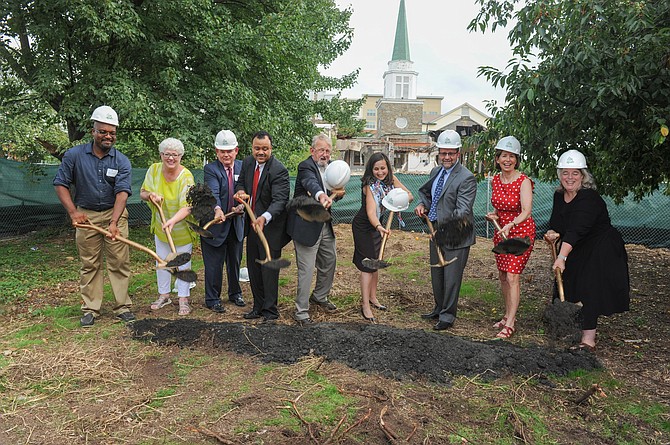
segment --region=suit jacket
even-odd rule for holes
[[[466,217],[474,225],[473,209],[477,188],[477,182],[473,174],[459,162],[454,167],[443,187],[443,189],[437,204],[437,212],[438,222],[446,219]],[[432,198],[431,192],[433,183],[443,168],[440,164],[431,171],[429,181],[419,189],[419,197],[426,208],[430,209]],[[454,246],[450,249],[457,249],[472,246],[475,242],[475,234],[473,229],[473,233],[465,240],[460,245]]]
[[[205,165],[204,170],[204,183],[209,186],[215,196],[216,204],[222,209],[225,214],[228,210],[228,176],[222,163],[218,159]],[[214,224],[209,227],[209,231],[214,235],[214,238],[206,238],[202,237],[202,242],[215,247],[221,246],[227,238],[230,230],[234,231],[238,241],[242,241],[244,237],[244,215],[231,218],[220,224]],[[235,160],[233,169],[235,177],[239,175],[242,167],[242,161]],[[233,186],[235,183],[235,178],[233,178]],[[239,203],[235,202],[232,204],[236,205]]]
[[[286,221],[286,213],[285,208],[289,198],[290,190],[290,184],[288,171],[282,163],[272,155],[265,164],[258,183],[256,201],[254,211],[256,218],[267,211],[272,217],[271,221],[264,227],[264,234],[271,248],[279,250],[289,241],[285,231]],[[235,186],[236,191],[242,191],[251,196],[253,188],[253,178],[256,165],[256,161],[253,156],[248,156],[243,161],[238,180]],[[250,217],[245,220],[245,235],[250,229]]]
[[[323,181],[317,164],[311,156],[299,164],[295,185],[294,198],[302,196],[310,196],[315,197],[319,190],[328,193]],[[288,213],[287,228],[287,233],[294,241],[306,246],[314,246],[322,231],[324,223],[318,222],[310,222],[306,221],[296,213],[294,208]],[[332,223],[328,222],[330,229],[332,232]]]

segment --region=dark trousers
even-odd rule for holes
[[[230,230],[227,239],[221,246],[215,247],[203,242],[201,244],[205,273],[205,306],[211,307],[221,303],[221,298],[224,262],[226,267],[228,287],[228,296],[229,300],[242,295],[241,288],[239,282],[239,273],[242,254],[242,242],[237,239],[233,230]]]
[[[277,318],[279,315],[277,307],[279,271],[264,267],[255,260],[259,259],[262,260],[266,258],[266,253],[262,243],[256,233],[251,229],[248,234],[247,239],[247,265],[253,298],[253,310],[265,317],[270,318]],[[270,251],[272,259],[278,259],[281,255],[281,249],[274,249],[270,245]]]
[[[453,323],[456,318],[458,300],[464,271],[469,255],[470,247],[460,249],[450,250],[443,249],[444,259],[447,261],[456,257],[456,261],[444,267],[431,267],[431,280],[435,302],[434,313],[439,313],[439,321],[449,323]],[[435,242],[430,241],[430,263],[435,265],[438,261]]]

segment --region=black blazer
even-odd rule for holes
[[[264,227],[264,234],[273,249],[281,249],[288,241],[285,230],[286,222],[286,213],[285,209],[288,202],[290,191],[290,184],[288,171],[282,163],[272,155],[265,164],[259,180],[254,212],[257,217],[266,212],[270,213],[272,220]],[[256,167],[256,161],[251,155],[243,160],[238,180],[235,186],[236,191],[244,191],[247,195],[252,195],[254,171]],[[245,220],[245,235],[250,229],[250,217]]]
[[[315,197],[319,191],[328,192],[323,182],[318,166],[311,156],[300,163],[298,167],[298,172],[295,185],[294,198],[302,196],[310,196]],[[302,218],[293,209],[288,213],[287,229],[287,233],[294,241],[306,246],[314,246],[320,235],[324,223],[318,222],[310,222],[306,221]],[[332,232],[332,223],[329,222],[328,225]]]
[[[223,165],[218,159],[205,165],[204,170],[204,183],[209,186],[215,197],[216,203],[225,213],[227,212],[228,188],[228,176]],[[210,226],[209,230],[214,236],[214,238],[201,238],[202,242],[215,247],[221,246],[227,238],[230,230],[234,230],[238,241],[242,241],[244,237],[244,214],[227,220],[220,224],[214,224]],[[243,161],[235,160],[233,170],[236,177],[239,176]],[[233,187],[235,183],[235,178],[233,178]],[[239,204],[234,201],[234,205]]]

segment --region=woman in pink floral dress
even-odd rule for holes
[[[520,302],[520,275],[524,269],[531,253],[535,235],[536,226],[531,214],[532,210],[533,182],[524,174],[517,170],[520,160],[520,143],[514,136],[506,136],[500,140],[496,146],[495,160],[496,168],[501,171],[493,177],[491,203],[495,210],[487,215],[488,219],[497,220],[502,230],[495,233],[493,240],[495,246],[503,240],[502,234],[508,237],[531,237],[531,246],[524,254],[517,256],[510,254],[496,254],[496,260],[502,292],[505,304],[505,314],[500,321],[496,322],[493,327],[500,330],[496,336],[498,338],[509,338],[514,334],[515,330],[516,313]]]

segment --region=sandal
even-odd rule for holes
[[[578,345],[573,346],[569,349],[573,350],[585,350],[592,353],[595,353],[596,347],[590,345],[586,343],[581,343]]]
[[[515,332],[515,328],[510,326],[509,326],[504,325],[502,329],[496,336],[496,338],[505,339],[507,339],[511,337]]]
[[[495,323],[493,326],[494,329],[500,329],[505,326],[507,321],[507,317],[503,316],[501,320]]]
[[[159,295],[158,299],[152,303],[151,304],[150,308],[152,309],[150,310],[158,310],[172,303],[171,298],[170,300],[169,295]]]
[[[191,308],[188,302],[188,297],[180,297],[179,300],[179,315],[182,316],[189,315],[191,312]]]

